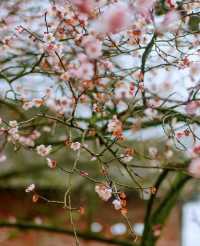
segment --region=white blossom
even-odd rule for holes
[[[44,157],[50,154],[51,150],[52,150],[52,146],[51,145],[47,146],[43,145],[39,145],[38,147],[37,145],[36,151],[37,149],[37,153],[41,156]]]
[[[15,120],[11,121],[9,121],[9,126],[15,128],[18,126],[18,122]]]
[[[35,184],[32,184],[28,186],[25,190],[26,194],[27,193],[31,192],[35,190]]]
[[[71,142],[70,148],[74,150],[75,151],[79,150],[81,146],[82,145],[78,142],[73,142],[72,144]]]
[[[120,210],[122,208],[121,201],[118,199],[114,199],[112,203],[113,204],[115,209],[118,210]]]
[[[111,188],[106,186],[102,184],[98,185],[95,186],[95,191],[99,196],[102,200],[107,201],[111,198],[112,194],[112,190]]]
[[[56,167],[56,161],[49,158],[46,158],[48,167],[53,169],[54,168]]]

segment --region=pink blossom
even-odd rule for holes
[[[35,145],[33,140],[29,137],[21,136],[19,136],[18,140],[22,145],[27,146],[34,147],[34,145]]]
[[[57,162],[56,161],[49,158],[46,158],[48,167],[52,169],[56,167]]]
[[[187,154],[189,158],[196,158],[200,156],[200,144],[195,145],[192,149],[188,149]]]
[[[110,70],[114,68],[114,66],[112,62],[108,60],[100,60],[100,65],[103,65],[101,66],[108,70]]]
[[[75,73],[78,78],[84,80],[88,80],[92,79],[92,78],[94,74],[94,68],[92,63],[86,62],[87,63],[82,63]]]
[[[188,103],[187,103],[185,107],[185,110],[188,115],[194,115],[196,112],[198,108],[198,103],[196,101],[192,101]]]
[[[112,194],[112,189],[102,184],[98,185],[95,186],[95,191],[99,196],[102,200],[107,201],[111,198]]]
[[[71,142],[70,148],[74,150],[75,151],[79,150],[81,146],[82,145],[78,142],[73,142],[72,144]]]
[[[23,26],[19,25],[21,26],[17,26],[15,29],[18,34],[21,34],[24,30]]]
[[[145,17],[149,18],[150,14],[150,12],[153,8],[155,3],[155,0],[136,0],[134,4],[135,9],[137,13],[138,13],[144,17]]]
[[[157,29],[158,33],[171,32],[175,31],[176,30],[177,30],[180,19],[180,14],[175,10],[170,10],[165,16],[163,20],[160,24]]]
[[[100,31],[111,33],[116,33],[121,31],[129,27],[129,26],[132,22],[133,13],[132,13],[130,8],[128,4],[124,2],[121,1],[116,3],[108,5],[104,12],[100,17],[99,21],[95,24],[97,24],[96,27]]]
[[[165,1],[167,5],[171,8],[175,8],[177,5],[176,0],[167,0]]]
[[[0,162],[2,162],[6,161],[7,157],[6,155],[2,154],[0,154]]]
[[[79,12],[90,15],[92,12],[94,8],[94,1],[92,0],[71,0],[72,3],[78,8]]]
[[[35,130],[31,133],[30,137],[33,141],[34,140],[38,139],[41,135],[41,133],[39,131]]]
[[[37,149],[37,153],[41,156],[45,157],[45,156],[49,155],[52,149],[52,146],[51,145],[47,146],[43,145],[39,145],[38,147],[37,145],[36,151]]]
[[[117,118],[117,116],[113,116],[112,120],[109,121],[108,126],[108,131],[111,132],[115,131],[121,124],[121,123]]]
[[[197,159],[193,159],[190,164],[188,168],[188,172],[194,177],[196,178],[200,178],[200,158],[195,158]]]
[[[22,107],[24,110],[28,110],[32,108],[33,108],[34,105],[32,101],[27,101],[23,103]]]
[[[59,47],[57,47],[59,46],[54,43],[48,43],[44,45],[44,50],[50,54],[55,53]]]
[[[82,43],[81,43],[82,45],[85,49],[87,56],[91,59],[96,59],[102,55],[102,42],[94,37],[95,36],[89,35],[87,36],[86,36],[82,39]]]
[[[7,140],[14,140],[14,141],[19,139],[18,128],[16,127],[12,127],[14,128],[10,128],[8,131],[8,132],[10,136],[11,137]]]
[[[131,82],[129,86],[129,94],[132,96],[134,96],[135,90],[135,86],[133,82]]]

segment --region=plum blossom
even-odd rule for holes
[[[126,148],[128,149],[125,149],[125,153],[120,155],[120,156],[122,160],[122,161],[127,162],[129,162],[133,159],[134,149],[130,148]]]
[[[74,150],[75,151],[79,150],[81,146],[82,145],[78,142],[73,142],[72,144],[71,142],[70,148]]]
[[[56,45],[58,44],[52,43],[48,43],[44,45],[44,49],[47,53],[52,54],[53,54],[60,49],[60,46]]]
[[[14,140],[14,141],[19,139],[20,135],[19,137],[18,130],[18,128],[12,128],[8,130],[9,137],[8,140],[11,141],[9,140]]]
[[[26,194],[27,193],[34,191],[36,186],[34,185],[36,184],[32,184],[28,186],[25,190]]]
[[[158,153],[158,149],[155,147],[149,147],[148,151],[150,156],[153,158],[155,158]]]
[[[124,154],[120,155],[120,156],[122,160],[122,161],[127,162],[129,162],[134,158],[130,155],[122,155]]]
[[[94,74],[94,65],[89,61],[87,56],[83,53],[79,53],[77,56],[77,60],[78,60],[80,64],[79,67],[76,66],[72,64],[69,65],[68,73],[69,71],[69,77],[75,77],[81,80],[88,80],[92,79],[92,78]]]
[[[56,161],[49,158],[46,158],[48,167],[52,169],[55,168],[56,168],[57,161],[56,163]]]
[[[175,10],[170,10],[165,16],[163,20],[160,24],[159,26],[158,24],[157,31],[158,33],[171,32],[175,31],[178,27],[178,26],[180,19],[180,14]]]
[[[29,137],[21,136],[20,135],[18,139],[19,143],[20,143],[25,146],[34,147],[35,144],[33,140]]]
[[[185,110],[188,115],[195,115],[196,112],[198,108],[199,104],[199,103],[195,101],[190,101],[192,102],[187,103],[185,107]]]
[[[128,85],[120,81],[116,84],[115,93],[115,95],[117,99],[131,98],[132,96],[130,89],[130,85]]]
[[[52,97],[48,98],[48,100],[46,100],[46,103],[48,107],[55,111],[59,114],[62,115],[66,113],[71,111],[71,106],[70,108],[71,103],[72,103],[70,98],[66,96],[62,96],[57,99],[58,98]]]
[[[94,8],[94,1],[92,0],[70,0],[72,3],[73,4],[77,7],[78,11],[84,14],[90,15],[92,12]]]
[[[9,121],[9,126],[13,128],[16,128],[18,126],[18,122],[15,120],[11,121]]]
[[[122,123],[118,120],[116,115],[114,116],[113,116],[112,120],[109,121],[108,126],[108,131],[111,132],[115,131],[121,124]]]
[[[34,140],[38,139],[41,135],[41,133],[39,132],[40,131],[34,130],[29,137],[33,140]]]
[[[137,13],[148,19],[149,19],[150,16],[150,12],[154,6],[155,2],[155,0],[137,0],[134,2],[134,6]]]
[[[189,149],[188,148],[187,154],[189,158],[196,158],[200,156],[200,144],[196,144],[193,148]]]
[[[34,98],[30,101],[26,101],[24,102],[22,107],[24,110],[28,110],[34,107],[38,108],[42,106],[44,102],[43,99],[38,98]]]
[[[200,158],[196,158],[192,160],[188,168],[188,172],[195,178],[200,178]]]
[[[34,105],[32,101],[27,101],[23,103],[22,107],[24,110],[28,110],[32,108],[33,108]]]
[[[54,37],[53,33],[44,33],[43,41],[46,43],[51,43],[55,41],[55,37]]]
[[[49,133],[50,131],[51,133],[51,127],[47,126],[45,126],[42,128],[43,132]]]
[[[95,27],[101,32],[113,33],[114,34],[121,31],[125,29],[131,25],[133,19],[133,15],[131,9],[127,3],[125,2],[119,1],[119,2],[108,5],[107,7],[97,22]]]
[[[76,76],[80,79],[85,80],[89,80],[93,77],[94,73],[94,68],[93,64],[89,62],[85,62],[84,64],[83,62],[75,73]]]
[[[44,43],[42,43],[42,49],[44,49],[47,53],[52,54],[56,53],[54,52],[60,53],[62,49],[62,48],[61,44],[57,42],[53,34],[51,33],[44,33],[44,35],[43,39]]]
[[[8,133],[9,134],[11,139],[14,140],[18,140],[19,139],[18,128],[18,122],[14,120],[15,121],[9,121],[10,130],[9,128]]]
[[[167,5],[168,6],[170,7],[168,8],[173,8],[177,7],[177,5],[176,0],[167,0],[165,1]]]
[[[112,132],[112,135],[117,138],[121,139],[122,138],[122,134],[123,128],[122,124],[120,120],[118,120],[116,115],[114,115],[112,119],[112,120],[109,121],[108,125],[107,129],[108,127],[108,132]]]
[[[112,205],[113,204],[115,209],[118,210],[120,210],[122,207],[121,201],[119,199],[115,199],[112,201]]]
[[[50,145],[46,146],[42,144],[42,145],[37,146],[36,148],[38,155],[42,156],[43,157],[44,157],[50,154],[51,150],[52,150],[52,146]]]
[[[99,60],[101,67],[102,67],[108,70],[112,70],[114,67],[113,63],[111,61],[107,60]]]
[[[111,188],[106,186],[107,185],[100,184],[95,186],[95,191],[99,196],[102,200],[107,201],[111,198],[112,194],[112,190]]]
[[[0,163],[6,161],[7,157],[6,155],[2,154],[0,154]]]
[[[81,45],[85,48],[85,51],[87,55],[90,59],[96,59],[102,55],[102,42],[93,36],[92,35],[88,35],[88,36],[83,37]]]

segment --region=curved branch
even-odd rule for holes
[[[54,233],[58,233],[65,234],[71,236],[75,235],[74,234],[73,230],[66,229],[58,227],[47,225],[39,225],[31,223],[20,222],[12,223],[5,221],[0,221],[0,227],[11,228],[16,228],[22,230],[38,230],[50,232]],[[121,240],[111,239],[107,239],[93,233],[87,232],[77,232],[77,234],[81,239],[86,240],[92,240],[96,241],[113,245],[128,246],[134,246],[133,243]]]

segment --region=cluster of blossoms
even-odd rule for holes
[[[113,116],[112,120],[109,121],[108,126],[108,131],[112,133],[113,136],[120,139],[121,138],[123,138],[123,127],[121,121],[117,119],[117,116]]]
[[[36,148],[38,155],[43,156],[41,157],[45,157],[49,155],[52,150],[52,146],[51,145],[47,146],[43,145],[40,145],[36,147]]]
[[[107,201],[114,197],[114,199],[112,201],[113,207],[114,205],[115,210],[121,210],[122,213],[126,213],[126,197],[125,193],[122,192],[115,196],[113,191],[112,188],[106,185],[102,184],[99,184],[95,186],[95,191],[103,201]]]
[[[11,121],[9,121],[8,126],[9,127],[1,127],[0,132],[1,130],[1,134],[7,134],[7,138],[8,142],[12,142],[14,144],[20,144],[24,146],[33,147],[35,146],[35,142],[41,135],[39,131],[35,130],[31,131],[31,133],[26,134],[26,135],[20,132],[19,125],[19,123],[15,120]]]
[[[86,55],[90,58],[88,59],[95,59],[99,58],[102,54],[102,42],[93,36],[92,35],[88,35],[88,36],[83,37],[81,44],[84,47]]]
[[[180,153],[190,163],[187,173],[196,178],[200,178],[200,152],[198,132],[196,125],[200,125],[199,116],[200,101],[199,96],[199,27],[194,20],[199,14],[196,3],[172,0],[159,1],[153,0],[68,0],[52,1],[48,6],[35,9],[36,4],[30,5],[22,0],[11,13],[9,7],[4,13],[0,13],[0,50],[1,78],[6,85],[0,96],[0,100],[9,110],[8,116],[0,118],[0,162],[6,161],[4,149],[8,142],[16,148],[21,147],[28,151],[33,150],[46,161],[47,166],[52,169],[64,171],[70,176],[76,175],[93,183],[96,192],[103,201],[111,201],[115,210],[127,213],[126,195],[119,191],[121,186],[135,188],[142,194],[145,190],[143,180],[148,175],[154,179],[163,167],[169,165],[172,170],[179,170],[172,163],[177,157],[176,152]],[[34,192],[36,185],[32,184],[25,190],[34,194],[33,200],[37,202],[38,196]],[[90,176],[92,171],[99,172],[102,182]],[[73,163],[63,163],[61,159],[66,154]],[[185,142],[185,137],[196,145],[190,149]],[[156,138],[158,142],[151,144],[145,139]],[[154,231],[157,236],[160,232],[160,227],[156,226]],[[147,188],[150,194],[155,194],[156,190]],[[91,166],[87,165],[86,158],[92,161]],[[27,12],[26,4],[30,15],[20,15]],[[38,9],[42,9],[42,15],[38,14]],[[62,156],[57,153],[62,148]],[[116,166],[120,168],[121,172],[116,171]],[[141,170],[144,166],[147,174]],[[151,167],[154,171],[147,172]],[[99,168],[94,168],[97,163]]]
[[[95,188],[96,193],[97,193],[102,200],[107,201],[112,197],[112,190],[111,188],[106,186],[107,185],[96,185]]]
[[[125,150],[123,154],[120,155],[122,156],[120,156],[123,161],[127,163],[128,162],[130,162],[133,158],[134,153],[134,149],[130,148],[129,148],[125,149]]]
[[[44,145],[40,145],[36,147],[37,154],[41,156],[42,157],[46,157],[46,160],[48,167],[52,169],[56,168],[57,164],[57,161],[48,157],[52,150],[52,146],[50,145],[46,146]]]
[[[44,103],[42,99],[38,98],[33,98],[33,99],[29,101],[25,101],[23,104],[22,108],[25,110],[28,110],[34,107],[38,108],[42,106]]]

